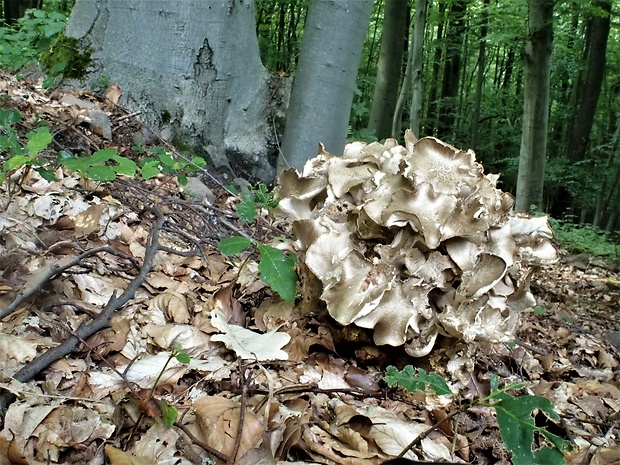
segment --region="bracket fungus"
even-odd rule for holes
[[[472,150],[465,152],[432,137],[416,140],[410,130],[405,136],[405,147],[390,138],[384,144],[359,142],[348,145],[342,158],[324,151],[307,162],[301,174],[293,170],[284,171],[280,177],[281,195],[279,212],[291,219],[301,260],[323,284],[322,298],[330,315],[341,324],[372,328],[376,344],[403,345],[411,356],[420,357],[430,353],[439,334],[471,342],[477,340],[504,342],[513,339],[520,313],[536,303],[528,289],[530,276],[537,265],[554,263],[558,258],[551,240],[553,236],[546,217],[530,217],[513,213],[513,196],[496,188],[497,175],[485,175]]]

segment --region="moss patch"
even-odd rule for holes
[[[84,50],[77,39],[69,37],[62,32],[56,40],[50,49],[41,56],[40,62],[46,71],[51,75],[55,76],[62,75],[67,78],[82,79],[87,73],[87,69],[92,62],[90,49]]]

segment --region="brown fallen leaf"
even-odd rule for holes
[[[198,424],[206,443],[213,448],[228,456],[232,455],[240,420],[240,404],[230,399],[218,396],[206,396],[194,402],[194,410]],[[243,429],[237,457],[242,457],[251,449],[260,445],[262,436],[265,428],[260,418],[247,409],[244,415]]]
[[[154,465],[157,463],[155,462],[142,457],[137,457],[130,454],[122,451],[108,444],[105,447],[105,452],[109,460],[111,465]]]

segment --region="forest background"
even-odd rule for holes
[[[544,190],[534,209],[552,214],[557,235],[575,252],[585,251],[617,260],[617,235],[620,207],[620,50],[617,15],[612,1],[474,0],[428,1],[387,0],[374,2],[361,53],[348,126],[348,140],[380,141],[388,137],[402,138],[403,129],[411,126],[418,137],[435,136],[458,147],[472,148],[487,173],[501,173],[499,188],[517,194],[521,158],[528,156],[536,160],[535,175],[520,172],[523,177],[544,176]],[[23,69],[28,62],[44,57],[58,39],[74,3],[70,0],[3,0],[3,16],[6,26],[0,31],[0,66],[12,70]],[[310,0],[254,0],[256,32],[262,65],[288,91],[297,71]],[[547,127],[543,137],[537,136],[540,149],[524,155],[524,106],[530,52],[527,41],[546,40],[550,55],[548,76],[534,76],[534,85],[548,90]],[[53,76],[72,77],[69,62],[52,62],[43,60],[51,84],[60,82]],[[533,10],[548,14],[537,31],[533,30]],[[26,14],[27,7],[39,8]],[[104,73],[101,84],[108,84]]]

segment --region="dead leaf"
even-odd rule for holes
[[[212,447],[228,456],[232,454],[240,418],[240,405],[235,401],[219,396],[206,396],[194,402],[194,410],[199,427],[207,443]],[[260,445],[262,435],[265,429],[260,418],[248,409],[245,414],[240,446],[237,456],[242,457],[251,449]]]
[[[123,92],[120,86],[116,83],[108,87],[106,91],[106,99],[108,100],[115,105],[117,105],[120,98],[121,97]]]
[[[105,453],[109,460],[111,465],[156,465],[158,462],[141,457],[137,457],[131,454],[122,451],[114,447],[109,444],[105,444]]]
[[[216,334],[211,337],[211,341],[219,341],[224,343],[228,349],[233,350],[240,358],[245,359],[262,361],[273,360],[288,360],[288,354],[280,349],[290,342],[290,336],[282,332],[278,332],[274,329],[264,334],[257,333],[235,325],[229,325],[226,321],[222,313],[217,310],[213,310],[211,320],[213,325],[220,330],[223,334]]]

